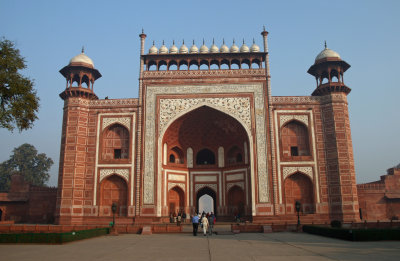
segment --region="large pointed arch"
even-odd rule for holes
[[[253,139],[254,139],[249,129],[247,124],[241,119],[237,117],[237,115],[233,114],[232,111],[228,111],[217,106],[213,104],[208,104],[205,102],[200,102],[185,110],[182,111],[171,118],[160,133],[160,135],[158,138],[158,155],[159,159],[162,159],[163,148],[162,146],[165,142],[164,137],[168,129],[174,122],[183,117],[201,108],[208,108],[216,111],[225,115],[235,121],[241,126],[246,134],[247,138],[246,144],[249,144],[250,164],[250,172],[251,198],[251,208],[254,215],[255,207],[255,186],[254,161],[253,148],[254,144]],[[158,179],[160,180],[162,176],[161,170],[162,164],[162,160],[158,160]],[[198,152],[197,150],[193,157]],[[159,193],[161,192],[159,189]],[[166,196],[164,193],[164,197]],[[185,148],[182,149],[185,150]]]
[[[245,128],[249,138],[250,170],[251,179],[252,215],[256,215],[255,185],[258,184],[258,197],[257,202],[264,203],[271,203],[270,186],[270,182],[267,173],[268,168],[266,143],[267,143],[266,117],[265,110],[265,102],[266,97],[262,83],[248,83],[246,84],[229,84],[155,85],[149,84],[145,90],[145,98],[144,113],[146,116],[144,120],[144,137],[151,137],[145,139],[143,145],[145,149],[142,157],[145,159],[142,161],[147,163],[143,165],[143,204],[156,206],[156,215],[161,217],[162,213],[162,166],[158,160],[162,155],[159,144],[165,124],[179,112],[195,106],[199,107],[199,102],[205,102],[205,106],[212,104],[216,106],[218,110],[230,115],[232,111],[236,111],[238,117],[234,116],[235,119],[241,118],[240,122],[247,122],[249,127]],[[184,104],[188,103],[188,106],[177,106],[173,108],[166,103],[171,101],[178,101]],[[241,109],[245,107],[247,113]],[[225,109],[218,109],[218,107],[225,108]],[[180,95],[190,95],[185,97]],[[172,112],[171,116],[168,115]]]

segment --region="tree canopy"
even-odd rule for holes
[[[33,126],[33,122],[37,119],[37,114],[39,106],[39,100],[33,87],[34,85],[33,81],[28,78],[21,75],[19,71],[26,68],[25,60],[20,54],[19,50],[15,48],[14,43],[6,39],[2,38],[0,41],[0,127],[12,131],[16,128],[20,131],[28,129]]]
[[[11,179],[11,175],[16,172],[22,175],[26,181],[33,185],[40,186],[44,186],[47,181],[48,181],[50,176],[48,172],[53,163],[52,159],[47,157],[45,153],[38,154],[38,152],[34,146],[26,143],[18,147],[13,150],[13,154],[11,155],[9,160],[5,161],[0,164],[0,191],[8,191],[9,189]]]

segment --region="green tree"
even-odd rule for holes
[[[48,172],[53,163],[52,159],[47,157],[46,154],[42,153],[38,154],[38,152],[34,146],[30,144],[25,143],[19,147],[13,149],[13,153],[10,157],[10,159],[1,163],[0,166],[0,191],[8,191],[10,185],[11,175],[16,172],[20,173],[24,178],[28,182],[33,185],[44,186],[49,179],[49,174]]]
[[[20,131],[28,129],[32,127],[34,122],[37,118],[36,114],[37,114],[39,106],[39,99],[36,95],[36,92],[33,88],[34,82],[28,78],[21,75],[19,71],[26,68],[25,60],[20,54],[19,50],[15,48],[14,43],[4,38],[0,39],[0,127],[12,131],[16,128]]]

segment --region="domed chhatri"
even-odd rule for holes
[[[181,48],[180,46],[179,53],[186,54],[188,53],[188,49],[184,42],[184,39]]]
[[[193,54],[200,52],[199,51],[198,47],[196,46],[194,41],[193,39],[193,44],[190,49],[190,53]]]
[[[84,52],[84,48],[82,48],[82,52],[74,57],[70,60],[69,65],[73,65],[75,63],[83,63],[89,65],[89,67],[94,68],[94,64],[91,58],[88,57]]]
[[[243,38],[243,43],[240,49],[240,52],[245,53],[246,53],[250,52],[249,48],[245,43],[244,39]]]
[[[170,47],[169,52],[171,54],[177,54],[178,53],[178,49],[173,40],[173,45]]]
[[[253,38],[253,43],[251,47],[250,46],[250,51],[253,52],[259,52],[260,51],[260,47],[256,44],[255,45],[255,41]]]
[[[228,53],[229,52],[229,48],[228,47],[225,43],[224,38],[223,40],[223,44],[220,48],[220,52],[223,53]]]
[[[336,52],[328,48],[327,49],[326,40],[325,43],[325,49],[319,53],[315,59],[315,63],[316,62],[319,60],[326,58],[336,58],[341,59],[340,55]]]
[[[235,40],[233,40],[233,44],[230,49],[230,52],[233,53],[238,53],[239,51],[239,47],[235,44]]]
[[[200,53],[208,53],[209,51],[208,47],[205,45],[204,40],[203,38],[203,44],[200,48]]]
[[[153,40],[153,45],[149,50],[149,54],[157,54],[158,53],[158,49],[155,45],[154,41]]]
[[[163,45],[161,46],[159,50],[159,54],[167,54],[168,53],[168,49],[165,45],[163,40]]]
[[[219,52],[219,48],[215,45],[214,40],[213,38],[213,43],[211,47],[210,48],[210,53],[218,53]]]

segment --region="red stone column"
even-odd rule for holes
[[[56,214],[56,222],[62,224],[81,223],[84,215],[84,207],[85,199],[87,204],[91,205],[88,201],[91,201],[90,189],[85,179],[87,166],[90,162],[88,161],[94,161],[94,157],[89,157],[94,152],[88,153],[88,133],[89,113],[88,106],[82,105],[88,100],[80,98],[70,98],[65,100],[62,133],[59,175]],[[91,191],[93,191],[93,186],[91,186]]]
[[[326,177],[328,185],[328,199],[330,218],[331,220],[354,221],[359,220],[359,210],[355,174],[352,143],[351,137],[347,98],[345,93],[335,93],[323,96],[325,99],[321,105],[321,110],[323,125],[323,133],[325,144],[326,166]]]

